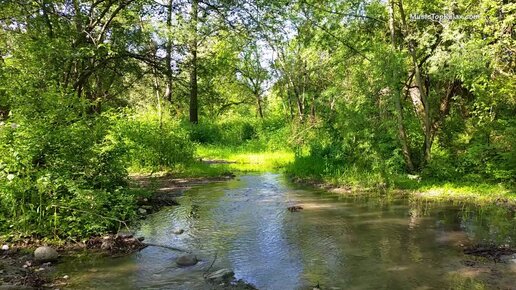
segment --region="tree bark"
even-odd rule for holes
[[[424,110],[423,118],[424,132],[423,156],[422,161],[423,163],[421,167],[425,166],[429,161],[431,156],[432,136],[432,126],[427,92],[423,83],[420,69],[416,54],[415,41],[411,39],[408,44],[408,48],[413,64],[414,73],[416,84]],[[408,26],[406,22],[406,16],[404,12],[402,0],[399,0],[399,6],[401,18],[403,22],[403,25],[408,33]]]
[[[258,115],[262,120],[263,118],[263,111],[261,99],[260,94],[259,92],[255,92],[255,96],[257,105],[257,111]]]
[[[398,129],[398,133],[402,147],[402,152],[407,168],[411,172],[415,171],[414,165],[412,161],[410,148],[409,141],[407,137],[406,132],[404,125],[403,110],[401,104],[401,90],[397,82],[396,71],[392,70],[393,76],[392,82],[395,82],[393,95],[395,104]],[[395,34],[394,23],[394,4],[393,0],[391,0],[389,4],[389,25],[391,37],[391,43],[393,52],[397,51],[396,50]]]
[[[166,22],[167,28],[167,32],[166,55],[166,79],[167,77],[165,92],[164,99],[171,103],[172,101],[172,84],[173,80],[172,69],[172,39],[171,35],[172,27],[173,0],[169,0],[167,10],[167,18]]]
[[[198,123],[198,93],[197,70],[197,45],[198,47],[197,38],[197,33],[198,11],[198,0],[192,0],[192,9],[191,14],[192,28],[192,40],[190,46],[192,60],[191,58],[190,84],[190,103],[189,114],[190,122],[196,124]]]

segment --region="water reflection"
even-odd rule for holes
[[[143,223],[140,232],[149,242],[190,249],[204,261],[191,268],[179,268],[173,263],[177,253],[165,249],[150,247],[133,256],[119,259],[100,259],[76,260],[63,264],[61,271],[72,276],[73,289],[210,289],[202,280],[203,272],[217,255],[214,268],[232,268],[238,277],[252,283],[262,289],[308,289],[318,283],[325,289],[428,289],[480,287],[510,289],[516,278],[515,266],[508,264],[497,264],[487,261],[478,261],[465,267],[465,261],[472,259],[462,254],[461,246],[471,243],[490,241],[514,245],[516,230],[514,215],[497,208],[487,209],[463,208],[449,204],[435,205],[407,200],[360,196],[346,197],[294,186],[275,174],[242,176],[238,179],[223,183],[199,186],[187,192],[179,199],[180,206],[171,207],[151,216]],[[305,209],[292,213],[285,209],[292,205],[300,205]],[[178,228],[186,231],[180,235],[173,234]]]

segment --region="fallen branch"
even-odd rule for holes
[[[159,247],[175,251],[183,252],[187,253],[191,253],[191,252],[186,250],[170,246],[164,245],[155,244],[153,243],[141,242],[142,245],[147,246]]]
[[[212,262],[206,271],[204,272],[203,277],[206,278],[206,277],[214,264],[217,258],[218,252],[216,252],[214,258]]]

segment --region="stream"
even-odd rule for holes
[[[117,258],[90,256],[67,258],[57,266],[58,275],[70,275],[68,289],[212,289],[203,279],[203,274],[214,260],[212,270],[227,268],[234,270],[236,277],[254,285],[260,289],[313,289],[318,283],[321,289],[480,289],[516,289],[516,260],[503,263],[496,263],[485,258],[465,255],[462,247],[472,244],[491,242],[516,246],[516,220],[514,214],[497,207],[480,209],[447,203],[429,203],[399,198],[356,196],[344,196],[294,184],[280,174],[243,175],[229,181],[196,186],[178,198],[179,206],[168,207],[147,217],[142,223],[137,235],[145,237],[146,242],[177,247],[193,251],[201,261],[195,267],[179,268],[174,261],[181,253],[158,247],[148,247],[133,255]],[[300,205],[304,208],[298,212],[288,212],[287,206]],[[173,234],[177,229],[184,229],[184,234]]]

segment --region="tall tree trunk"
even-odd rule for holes
[[[312,93],[312,95],[310,107],[310,117],[312,122],[315,122],[316,116],[316,106],[315,108],[316,97],[315,93]]]
[[[420,69],[417,58],[415,44],[415,40],[410,40],[408,44],[408,48],[413,64],[414,73],[416,84],[424,110],[423,122],[424,128],[424,139],[423,150],[422,167],[426,165],[430,159],[431,155],[432,137],[432,124],[430,115],[430,111],[427,92],[423,83]],[[399,4],[400,14],[404,26],[407,33],[408,33],[408,26],[406,22],[406,16],[404,12],[402,0],[399,0]]]
[[[173,0],[169,0],[167,10],[167,18],[166,22],[167,28],[167,32],[166,55],[166,79],[167,77],[164,99],[172,103],[172,84],[173,80],[172,69],[172,35],[171,37],[172,29],[172,22],[173,4]]]
[[[262,103],[261,99],[260,94],[259,92],[255,92],[255,96],[257,105],[257,112],[260,118],[263,119],[263,112]]]
[[[397,72],[393,69],[393,77],[392,81],[395,82],[393,95],[395,104],[398,130],[398,133],[402,147],[402,152],[407,168],[410,172],[414,172],[414,166],[412,160],[409,142],[404,125],[403,110],[401,104],[401,90],[397,82]],[[394,25],[394,4],[393,0],[391,0],[389,4],[389,25],[391,37],[391,43],[393,52],[396,52],[395,32]]]
[[[294,95],[296,99],[296,103],[297,105],[300,122],[303,122],[304,120],[304,110],[303,103],[301,98],[297,92],[295,92]]]
[[[155,92],[157,103],[158,112],[159,122],[159,128],[162,129],[163,122],[162,113],[162,104],[160,95],[159,84],[158,76],[157,71],[155,67],[154,66],[152,70],[153,72],[153,88]]]
[[[198,47],[197,38],[197,33],[198,11],[198,0],[192,0],[192,4],[191,19],[193,28],[192,34],[193,32],[192,40],[190,46],[192,60],[191,58],[190,84],[190,105],[189,112],[190,122],[195,124],[198,123],[198,94],[197,71],[197,45]]]

